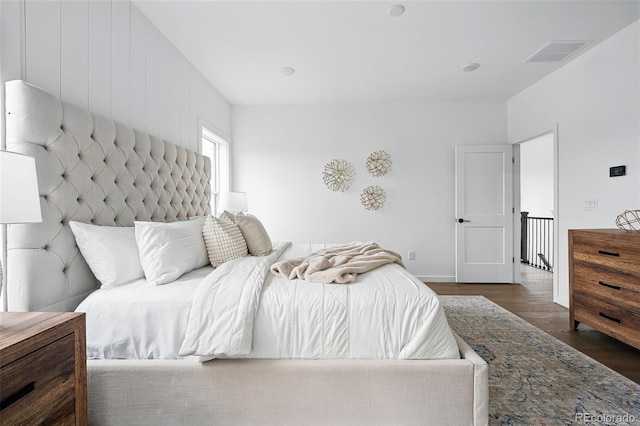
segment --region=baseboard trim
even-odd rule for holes
[[[455,276],[441,276],[421,275],[416,275],[416,279],[417,277],[420,281],[427,282],[455,282]]]

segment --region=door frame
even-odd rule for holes
[[[515,211],[514,216],[514,242],[514,254],[520,253],[521,228],[520,224],[521,208],[520,179],[520,145],[546,135],[553,134],[553,187],[554,191],[553,198],[553,234],[554,240],[553,247],[554,251],[553,256],[553,263],[554,267],[553,276],[553,301],[562,305],[559,295],[558,267],[559,265],[559,217],[560,217],[559,204],[559,127],[557,123],[553,129],[552,129],[513,143],[513,153],[514,157],[513,172],[513,198]],[[514,278],[519,278],[521,269],[521,262],[514,262]]]

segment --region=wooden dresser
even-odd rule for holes
[[[582,322],[614,338],[640,349],[640,233],[626,231],[615,229],[599,229],[597,230],[569,230],[569,273],[570,295],[570,327],[577,329],[578,325]]]
[[[85,332],[85,317],[83,313],[21,312],[0,313],[0,375],[1,379],[0,404],[0,424],[40,424],[87,425],[86,353]]]

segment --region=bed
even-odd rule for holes
[[[456,359],[426,359],[382,353],[380,357],[397,359],[372,359],[355,351],[327,356],[294,348],[280,353],[269,352],[256,343],[251,354],[215,357],[202,363],[204,354],[197,352],[198,359],[168,350],[163,354],[142,352],[138,359],[91,359],[87,360],[89,420],[93,424],[149,424],[160,425],[193,424],[486,424],[488,420],[487,364],[457,336],[449,332],[457,350]],[[101,226],[129,227],[140,221],[171,223],[209,215],[209,162],[198,154],[61,101],[42,90],[21,81],[6,82],[6,148],[36,158],[44,223],[8,226],[7,257],[9,310],[31,311],[44,310],[71,311],[91,301],[102,289],[79,249],[69,224],[74,221]],[[397,265],[387,265],[369,273],[381,282],[402,273],[409,289],[424,292],[417,280]],[[181,295],[189,303],[204,277],[217,272],[205,267],[183,277],[192,280],[191,289]],[[318,247],[286,246],[279,255],[315,251]],[[97,348],[92,358],[109,358]],[[266,289],[285,286],[269,284],[274,278],[267,278]],[[89,325],[93,320],[90,308],[86,318]],[[89,326],[88,342],[94,337]]]

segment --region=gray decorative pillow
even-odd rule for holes
[[[254,256],[263,256],[269,254],[272,249],[272,242],[266,230],[261,222],[254,215],[239,213],[234,215],[228,212],[225,212],[220,216],[230,218],[239,227],[246,242],[250,254]]]
[[[203,235],[207,252],[211,263],[215,268],[226,262],[237,258],[246,256],[248,253],[247,245],[241,231],[237,225],[227,218],[223,217],[219,219],[209,215],[205,220],[203,228]]]

